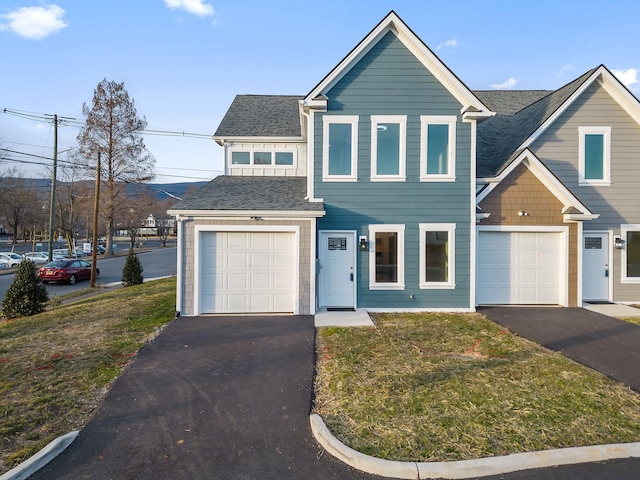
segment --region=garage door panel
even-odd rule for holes
[[[202,313],[241,313],[290,312],[294,311],[295,281],[295,263],[297,259],[295,252],[295,234],[291,232],[203,232],[201,237],[200,270],[200,309]]]
[[[477,302],[481,304],[560,304],[560,271],[560,234],[556,232],[534,232],[480,231],[478,238]]]

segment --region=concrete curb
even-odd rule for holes
[[[75,439],[79,435],[79,431],[74,431],[57,438],[51,442],[36,454],[24,462],[0,476],[0,480],[23,480],[27,478],[43,467],[54,458],[68,447]]]
[[[504,474],[517,471],[574,464],[597,462],[614,459],[640,457],[640,443],[616,444],[599,446],[577,447],[516,454],[504,456],[461,461],[441,462],[403,462],[383,460],[360,453],[345,445],[333,436],[319,415],[311,413],[310,418],[311,428],[315,438],[328,452],[345,463],[361,471],[389,478],[412,479],[431,479],[435,478],[454,479],[462,479]]]

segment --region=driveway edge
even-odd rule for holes
[[[79,434],[79,431],[73,431],[55,439],[34,455],[25,461],[0,476],[0,480],[23,480],[27,478],[43,467],[54,458],[67,448],[76,438]]]
[[[442,478],[447,479],[464,479],[503,474],[517,471],[583,463],[597,462],[614,459],[640,457],[640,442],[581,447],[576,447],[515,454],[498,457],[491,457],[471,460],[444,462],[402,462],[379,459],[358,452],[345,445],[332,435],[319,415],[311,413],[310,418],[311,428],[315,438],[329,453],[356,469],[388,478],[417,479]]]

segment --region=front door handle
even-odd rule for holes
[[[354,280],[354,275],[352,271],[350,274],[350,281],[353,282]]]

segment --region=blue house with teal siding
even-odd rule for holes
[[[572,111],[601,85],[616,105],[612,110],[630,121],[629,133],[638,127],[640,103],[601,65],[556,91],[508,92],[470,90],[392,10],[306,95],[237,95],[213,137],[224,150],[224,173],[171,208],[178,224],[178,310],[186,316],[207,313],[278,313],[313,314],[322,309],[365,309],[369,311],[473,311],[481,303],[574,305],[582,303],[583,270],[580,259],[597,259],[593,252],[582,253],[582,233],[588,231],[588,222],[601,217],[578,196],[578,180],[561,180],[563,164],[543,158],[552,143],[542,141],[562,112]],[[637,283],[637,301],[640,297],[640,271],[633,262],[640,257],[640,217],[610,228],[611,240],[618,230],[628,236],[630,254],[618,260],[627,263],[626,283]],[[609,147],[611,127],[587,125],[568,135],[567,144],[578,159],[591,144]],[[607,180],[615,162],[608,152],[590,151],[589,162],[600,162]],[[586,246],[603,245],[590,236]],[[577,135],[588,136],[587,148]],[[613,239],[604,249],[611,254]]]

